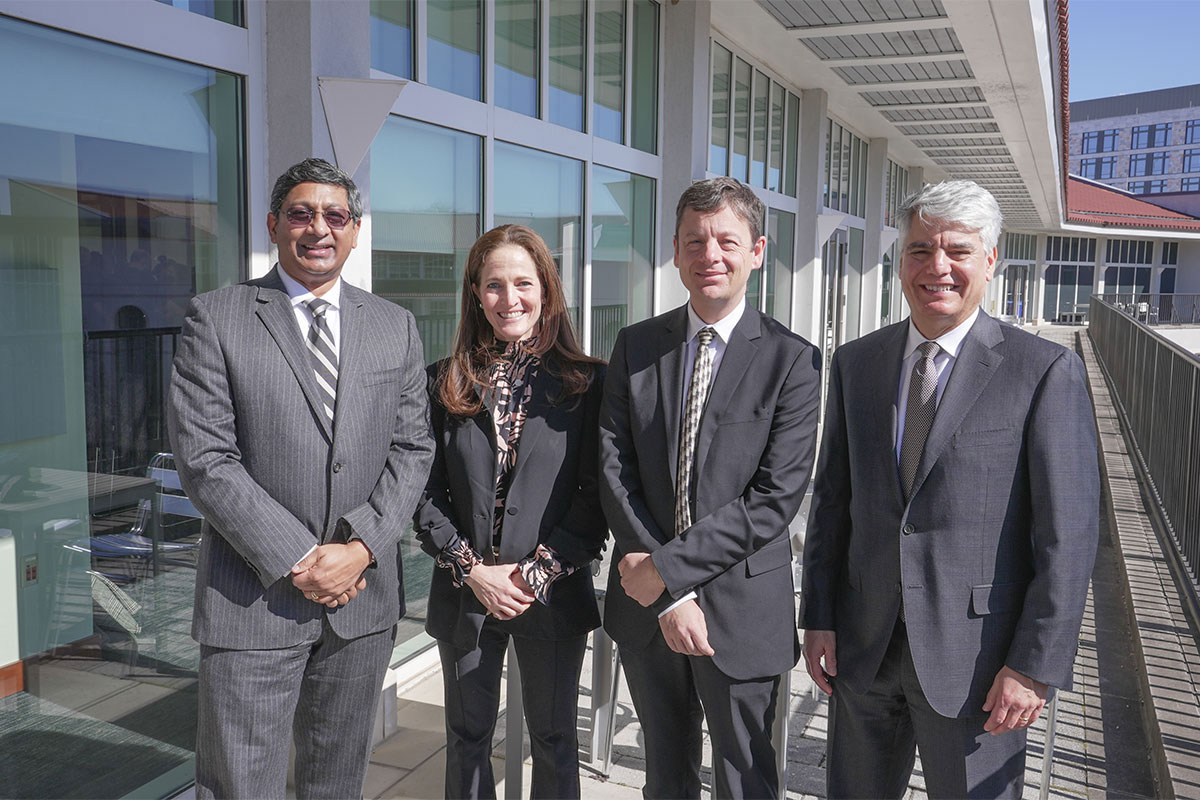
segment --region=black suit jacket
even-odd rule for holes
[[[607,533],[597,488],[597,429],[604,370],[599,366],[586,394],[560,401],[561,382],[543,365],[537,374],[510,481],[498,562],[514,563],[532,554],[541,542],[578,569],[553,584],[549,606],[536,602],[520,616],[504,623],[511,634],[558,640],[583,634],[600,626],[589,563],[600,555]],[[491,548],[495,502],[496,458],[495,428],[488,410],[468,419],[450,416],[434,392],[430,403],[437,450],[428,483],[413,520],[423,551],[436,557],[457,532],[482,554]],[[486,611],[469,587],[454,588],[450,569],[436,568],[433,575],[426,628],[430,636],[467,650],[475,648]],[[430,389],[445,363],[430,366]]]
[[[605,613],[605,630],[624,648],[643,648],[659,629],[657,613],[673,600],[695,590],[705,617],[715,665],[728,676],[741,680],[782,674],[798,661],[788,525],[796,514],[808,483],[814,454],[819,391],[819,352],[772,318],[748,307],[734,329],[709,393],[698,436],[693,472],[694,510],[692,527],[673,537],[675,488],[688,318],[685,306],[620,331],[609,368],[601,420],[602,500],[615,541],[614,566],[626,552],[649,552],[668,589],[653,608],[644,608],[624,594],[615,565],[610,574]]]
[[[1068,689],[1098,536],[1099,483],[1095,431],[1083,365],[1076,355],[1056,344],[1001,323],[981,313],[964,340],[938,407],[909,503],[903,502],[894,448],[901,363],[909,325],[907,320],[843,345],[834,356],[819,465],[806,543],[801,628],[836,630],[838,686],[864,693],[879,670],[903,599],[909,642],[920,683],[933,709],[948,717],[980,713],[987,692],[1002,665],[1047,684]]]

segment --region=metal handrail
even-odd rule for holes
[[[1149,326],[1162,325],[1182,326],[1193,325],[1200,325],[1200,294],[1162,294],[1139,292],[1118,292],[1092,296],[1092,300],[1097,300],[1107,304],[1116,310]]]
[[[1186,574],[1190,605],[1200,602],[1200,450],[1194,443],[1200,432],[1200,359],[1155,331],[1152,326],[1165,323],[1160,312],[1157,323],[1151,320],[1152,308],[1163,309],[1162,298],[1188,298],[1192,309],[1200,305],[1200,295],[1138,295],[1130,300],[1128,295],[1094,297],[1089,332],[1124,413],[1133,442],[1135,455],[1142,465],[1168,534]]]

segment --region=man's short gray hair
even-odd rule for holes
[[[748,225],[754,243],[761,237],[765,208],[753,191],[733,178],[724,177],[695,181],[682,193],[677,205],[675,231],[677,236],[684,211],[690,208],[698,213],[705,214],[714,212],[726,206]]]
[[[288,168],[275,182],[270,198],[270,213],[278,217],[286,197],[295,186],[307,182],[337,186],[345,188],[348,198],[349,212],[354,220],[362,219],[363,205],[360,191],[351,176],[339,168],[320,158],[308,158]]]
[[[952,180],[926,186],[905,199],[897,212],[899,234],[901,243],[905,242],[914,217],[926,222],[935,221],[977,231],[986,250],[990,251],[996,247],[1002,228],[1003,219],[998,203],[991,193],[973,181]]]

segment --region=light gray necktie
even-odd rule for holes
[[[681,421],[677,471],[675,514],[675,536],[691,526],[690,489],[697,434],[711,381],[714,353],[709,347],[715,334],[714,328],[704,327],[697,334],[698,343],[690,381],[684,415]]]
[[[333,346],[333,338],[324,314],[332,304],[322,299],[316,298],[306,303],[313,316],[313,318],[306,341],[327,417],[331,422],[334,417],[338,376],[338,358]]]
[[[934,359],[941,348],[934,342],[927,341],[918,346],[919,357],[913,365],[910,381],[900,455],[899,472],[905,500],[909,499],[928,436],[932,426],[937,406],[937,391],[938,379]]]

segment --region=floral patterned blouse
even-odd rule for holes
[[[489,408],[495,428],[497,464],[492,549],[493,555],[498,553],[503,530],[504,512],[512,471],[516,464],[520,439],[541,360],[533,350],[536,337],[520,342],[509,342],[489,369],[490,385],[481,392],[485,406]],[[575,571],[576,567],[559,558],[551,548],[540,543],[533,553],[517,563],[519,572],[542,604],[548,604],[553,583]],[[485,561],[466,539],[456,534],[435,558],[437,566],[452,570],[454,586],[461,588],[473,567]]]

